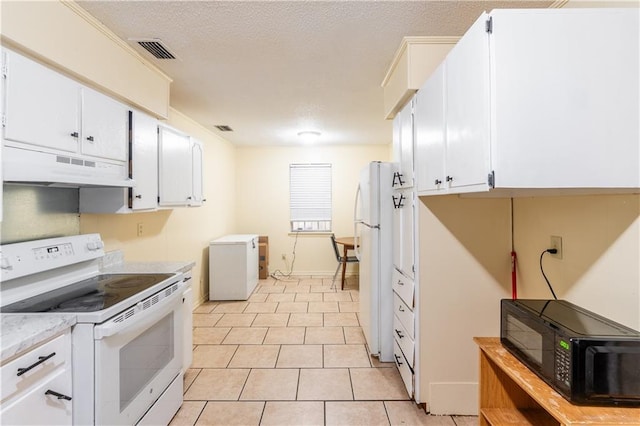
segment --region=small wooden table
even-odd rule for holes
[[[343,245],[343,254],[342,271],[341,290],[344,289],[346,269],[346,264],[347,254],[348,250],[354,250],[355,248],[354,237],[336,237],[336,243],[342,245]]]
[[[640,408],[599,407],[574,405],[566,400],[505,349],[498,338],[473,337],[480,349],[480,402],[479,425],[533,425],[537,426],[558,425],[640,425]]]

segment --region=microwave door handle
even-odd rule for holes
[[[182,298],[183,288],[181,287],[172,294],[151,307],[133,316],[134,322],[126,320],[118,323],[112,322],[100,326],[96,326],[94,330],[94,339],[101,339],[112,336],[126,328],[128,332],[133,332],[144,329],[152,325],[173,310],[174,303]]]

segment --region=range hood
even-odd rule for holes
[[[127,162],[112,161],[112,162],[75,154],[43,152],[5,144],[2,154],[2,175],[4,183],[20,183],[45,186],[60,187],[132,187],[136,184],[129,176]]]

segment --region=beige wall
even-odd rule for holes
[[[524,298],[552,298],[551,294],[540,272],[539,261],[540,252],[549,247],[550,235],[562,236],[563,259],[559,260],[546,255],[543,260],[544,270],[558,296],[631,327],[640,330],[640,195],[604,195],[600,196],[549,197],[514,199],[515,246],[518,256],[519,297]]]
[[[499,336],[499,300],[510,295],[510,212],[508,199],[492,199],[460,198],[456,196],[421,197],[418,204],[419,236],[419,293],[420,319],[418,327],[420,366],[420,381],[416,386],[420,389],[420,402],[427,402],[428,408],[433,414],[477,414],[478,388],[477,348],[471,339],[475,336]]]
[[[238,147],[236,173],[237,185],[237,231],[243,233],[253,233],[269,236],[270,272],[279,270],[285,273],[289,271],[295,237],[289,233],[289,163],[332,163],[333,230],[337,236],[353,236],[353,213],[354,199],[359,177],[359,171],[370,161],[388,161],[390,153],[388,144],[371,146],[262,147]],[[335,270],[336,264],[328,236],[325,234],[317,236],[300,235],[298,239],[293,274],[332,274]],[[282,254],[286,254],[288,262],[282,261]]]

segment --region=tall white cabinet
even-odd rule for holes
[[[393,143],[394,159],[398,164],[398,171],[394,174],[392,186],[394,190],[392,195],[394,208],[393,217],[393,259],[394,267],[391,284],[394,294],[394,316],[393,320],[394,354],[396,364],[406,387],[409,396],[416,397],[416,378],[419,370],[416,355],[416,325],[419,319],[419,312],[415,295],[416,289],[415,246],[416,224],[416,189],[414,179],[414,118],[415,98],[412,98],[395,117],[393,125],[394,133]]]

